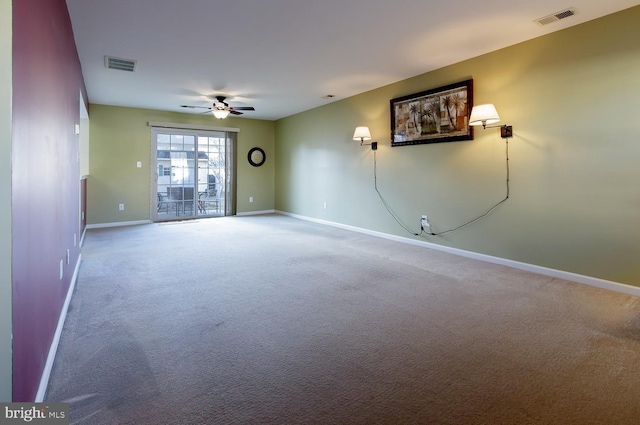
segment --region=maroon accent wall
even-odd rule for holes
[[[80,180],[78,160],[79,140],[74,131],[74,124],[79,122],[79,93],[85,89],[65,0],[22,0],[13,2],[13,117],[12,158],[12,221],[13,355],[13,401],[34,401],[66,294],[79,256],[79,248],[74,245],[74,232],[79,237],[79,206]],[[64,263],[64,278],[59,279],[60,260]],[[66,261],[67,249],[71,250],[70,261]]]

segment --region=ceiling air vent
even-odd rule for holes
[[[105,56],[105,67],[110,69],[125,71],[134,73],[137,61],[133,60],[119,58],[113,57]]]
[[[576,14],[574,9],[570,8],[538,19],[534,21],[540,25],[546,25],[559,20],[567,18]]]

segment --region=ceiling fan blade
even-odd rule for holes
[[[186,108],[191,109],[200,108],[211,109],[210,107],[200,106],[185,105],[181,105],[182,108]]]
[[[228,110],[230,114],[235,115],[242,115],[243,113],[239,111],[255,111],[255,108],[249,106],[243,107],[244,106],[236,107],[230,107],[224,100],[227,98],[224,96],[216,96],[217,102],[214,102],[213,107],[209,107],[192,105],[181,105],[182,108],[193,109],[205,109],[205,111],[198,114],[206,114],[210,113],[215,109],[224,109]]]

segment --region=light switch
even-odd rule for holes
[[[137,168],[142,168],[142,161],[137,161]]]

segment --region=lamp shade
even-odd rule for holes
[[[229,114],[230,113],[229,110],[225,109],[215,109],[214,107],[213,112],[213,114],[216,118],[221,119],[222,119],[226,118]]]
[[[368,127],[364,126],[359,126],[361,127],[356,127],[354,134],[353,139],[354,140],[364,141],[371,140],[371,135]]]
[[[499,122],[500,118],[494,105],[492,104],[484,104],[482,105],[478,105],[473,107],[470,118],[469,125],[472,126],[492,124]]]

